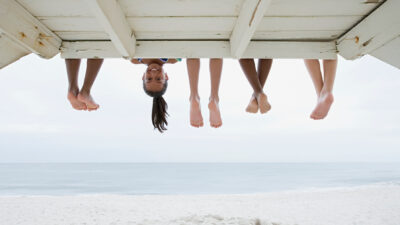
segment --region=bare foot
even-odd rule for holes
[[[220,112],[219,107],[218,101],[214,99],[210,99],[208,106],[210,113],[210,126],[216,128],[220,128],[218,127],[222,126],[222,121]]]
[[[200,106],[200,102],[199,98],[190,98],[190,120],[191,126],[196,127],[201,127],[204,125],[203,122],[203,118],[201,112]]]
[[[80,92],[77,97],[78,100],[86,104],[88,110],[91,111],[96,110],[100,107],[99,106],[94,100],[90,94],[82,92]]]
[[[72,107],[77,110],[85,110],[87,109],[86,104],[82,102],[77,99],[77,95],[79,91],[77,90],[70,90],[69,92],[68,90],[67,98],[69,101]]]
[[[268,101],[267,96],[263,93],[259,93],[261,94],[256,95],[256,97],[259,109],[260,109],[260,113],[262,113],[263,114],[268,112],[271,108],[271,106]]]
[[[259,109],[256,97],[253,94],[251,98],[251,99],[246,109],[246,112],[253,113],[257,113]]]
[[[317,105],[309,117],[315,120],[319,120],[324,119],[327,115],[334,100],[334,98],[331,92],[321,92],[321,93],[318,99]]]

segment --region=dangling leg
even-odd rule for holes
[[[320,93],[317,106],[313,113],[314,115],[314,119],[324,119],[327,115],[334,100],[334,98],[332,93],[336,72],[337,64],[337,60],[323,60],[324,72],[324,84]]]
[[[271,107],[267,101],[267,97],[263,91],[261,84],[259,80],[253,59],[240,59],[239,61],[243,71],[245,74],[249,82],[253,89],[254,94],[253,95],[257,101],[258,107],[255,107],[255,105],[252,105],[252,99],[249,104],[249,105],[246,109],[247,112],[256,113],[259,107],[261,113],[265,113],[269,111]]]
[[[257,73],[258,71],[259,80],[262,87],[263,89],[265,85],[265,84],[272,66],[273,59],[259,59],[258,68]]]
[[[71,104],[74,109],[79,110],[85,110],[87,109],[86,104],[85,104],[77,99],[77,95],[79,94],[78,79],[79,69],[81,60],[79,59],[65,59],[66,66],[68,78],[69,85],[68,89],[68,93],[67,97]]]
[[[223,59],[210,59],[210,66],[209,64],[210,69],[211,89],[211,95],[210,95],[208,107],[210,112],[210,125],[215,128],[222,126],[222,121],[219,108],[219,88],[221,77],[223,61]]]
[[[307,69],[313,82],[314,86],[317,96],[318,97],[322,89],[323,85],[322,73],[321,73],[319,60],[317,59],[305,59],[304,61]]]
[[[259,59],[258,67],[257,71],[259,80],[262,88],[264,88],[265,84],[272,66],[273,59]]]
[[[272,63],[272,59],[259,59],[258,67],[257,72],[259,81],[262,87],[263,88],[266,82],[269,72],[271,68]],[[253,94],[248,105],[246,109],[246,111],[252,113],[256,113],[258,110],[258,105],[257,101],[255,97],[255,93],[253,93]]]
[[[324,66],[324,81],[322,80],[322,76],[320,68],[320,62],[316,59],[309,59],[304,61],[312,79],[315,89],[318,98],[317,105],[313,111],[310,116],[313,119],[317,120],[325,118],[329,111],[330,107],[333,102],[332,90],[336,72],[337,60],[323,60]]]
[[[99,105],[95,102],[90,93],[91,91],[92,86],[95,80],[103,62],[103,59],[88,59],[87,62],[87,66],[85,78],[83,86],[79,94],[78,95],[78,99],[86,104],[89,111],[96,110],[99,108]]]
[[[198,91],[199,72],[200,70],[200,59],[196,58],[192,58],[194,59],[188,59],[186,60],[189,79],[190,89],[190,122],[193,127],[202,127],[203,125],[203,118],[201,112],[200,103],[200,99]]]

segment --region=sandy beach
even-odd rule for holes
[[[325,189],[302,191],[276,192],[261,194],[235,195],[157,195],[137,196],[115,195],[88,195],[66,196],[0,196],[0,225],[69,225],[73,224],[98,225],[144,225],[167,224],[171,225],[186,224],[222,224],[243,225],[247,224],[276,225],[378,225],[400,225],[400,186],[392,185],[385,186],[369,186],[353,188]]]

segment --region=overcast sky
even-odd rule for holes
[[[84,112],[74,111],[67,101],[67,79],[64,62],[59,56],[47,61],[31,54],[0,71],[0,162],[308,162],[345,161],[400,161],[400,70],[368,56],[356,61],[346,61],[340,58],[334,91],[335,101],[330,113],[324,121],[314,121],[308,118],[316,102],[313,86],[302,60],[275,60],[265,89],[273,109],[266,115],[256,115],[244,113],[252,91],[236,60],[225,59],[220,92],[220,104],[224,125],[218,129],[209,128],[207,104],[210,87],[209,82],[208,59],[201,60],[200,89],[205,127],[198,129],[189,126],[189,88],[185,61],[166,67],[170,80],[166,97],[170,114],[168,131],[162,135],[153,129],[150,119],[152,99],[146,96],[142,89],[141,78],[144,66],[131,64],[124,59],[109,59],[105,61],[92,91],[94,97],[101,107],[97,112]],[[81,81],[84,76],[85,62],[81,66]]]

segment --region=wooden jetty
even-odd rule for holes
[[[338,54],[347,59],[353,60],[369,54],[400,69],[400,0],[221,0],[0,0],[0,69],[28,54],[33,53],[47,59],[51,58],[60,53],[62,58],[94,58],[179,57],[184,58],[193,57],[208,58],[212,57],[235,58],[305,58],[334,59]]]

